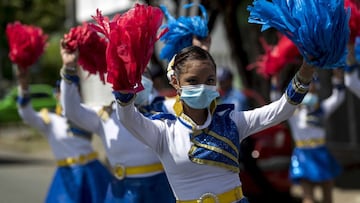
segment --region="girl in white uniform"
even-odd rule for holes
[[[356,65],[356,69],[355,67],[352,71],[349,71],[345,72],[344,76],[345,80],[345,84],[347,88],[359,98],[360,98],[360,87],[359,70],[359,65]]]
[[[249,111],[238,112],[233,110],[233,105],[217,105],[213,102],[219,95],[216,89],[216,65],[208,52],[196,46],[192,46],[184,49],[174,57],[174,61],[169,64],[174,73],[171,77],[171,83],[178,92],[178,100],[174,106],[176,116],[168,114],[159,114],[149,119],[141,115],[133,105],[133,101],[136,95],[126,92],[114,92],[117,103],[119,119],[135,137],[155,151],[163,164],[171,186],[179,203],[206,202],[214,200],[222,203],[247,202],[242,193],[241,183],[238,177],[239,170],[238,155],[241,140],[254,133],[276,124],[290,117],[307,92],[310,80],[315,69],[305,62],[288,87],[284,95],[277,101],[265,106]]]
[[[338,108],[345,98],[345,88],[343,82],[343,73],[339,70],[335,70],[333,75],[336,75],[332,78],[333,88],[331,96],[320,102],[317,93],[319,86],[319,81],[313,82],[310,86],[309,93],[304,97],[303,101],[293,116],[288,120],[292,131],[292,135],[295,143],[295,147],[292,156],[290,168],[290,177],[293,183],[300,184],[303,191],[303,202],[315,202],[313,191],[316,185],[320,185],[323,192],[323,201],[327,203],[332,202],[332,196],[331,194],[334,178],[340,174],[341,168],[335,159],[329,152],[325,144],[326,137],[324,123],[329,116]],[[273,86],[277,86],[276,80],[272,80]],[[276,91],[272,91],[272,96],[277,95]]]
[[[111,175],[107,168],[100,163],[97,158],[97,154],[94,150],[91,143],[92,134],[79,128],[68,121],[60,112],[55,113],[49,112],[46,108],[39,112],[34,111],[31,104],[31,100],[28,87],[28,71],[20,68],[17,74],[19,82],[18,112],[25,123],[37,129],[45,135],[50,145],[58,166],[49,189],[45,202],[51,203],[58,202],[81,203],[94,203],[103,202],[106,194],[106,187],[111,179]]]
[[[344,80],[345,78],[345,86],[353,93],[359,98],[360,98],[360,87],[359,70],[360,64],[359,66],[358,61],[360,58],[359,54],[360,52],[360,37],[357,37],[355,41],[355,45],[349,43],[348,46],[348,51],[349,49],[347,60],[348,65],[345,69]]]
[[[107,188],[106,202],[135,203],[139,202],[150,203],[167,203],[176,202],[166,176],[158,157],[153,150],[136,139],[120,122],[117,118],[112,105],[105,107],[98,112],[91,108],[81,104],[78,88],[78,84],[79,79],[76,68],[77,60],[75,53],[71,53],[61,47],[61,53],[64,65],[60,72],[63,79],[61,82],[61,88],[62,92],[61,101],[63,105],[65,115],[80,127],[96,134],[101,138],[106,151],[106,154],[114,175],[111,182]],[[152,88],[152,81],[143,77],[143,83],[146,88],[142,92],[138,103],[143,103],[150,95]],[[163,111],[156,101],[151,104],[160,107],[155,111]],[[146,109],[150,111],[155,110],[144,106],[140,109]],[[142,133],[146,135],[148,131],[144,130]]]

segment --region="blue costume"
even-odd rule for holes
[[[150,203],[165,202],[167,203],[176,202],[164,171],[163,167],[155,153],[148,147],[133,137],[118,119],[113,105],[96,110],[85,105],[81,104],[77,85],[76,84],[76,75],[70,76],[66,74],[66,69],[63,69],[61,87],[62,91],[61,100],[64,106],[64,111],[68,118],[78,125],[85,129],[98,135],[102,139],[108,160],[113,172],[113,176],[111,182],[104,188],[108,190],[104,202],[113,202],[130,203],[139,202]],[[149,116],[158,111],[162,111],[162,98],[156,98],[149,106],[138,106],[145,116]],[[147,134],[146,129],[142,133]]]
[[[234,111],[233,105],[222,105],[216,106],[213,102],[208,109],[208,117],[203,125],[198,125],[188,116],[175,108],[175,115],[171,114],[156,114],[149,119],[144,117],[132,104],[134,94],[122,94],[116,91],[115,96],[117,100],[118,115],[121,121],[134,136],[152,149],[157,153],[163,165],[178,202],[187,202],[191,203],[211,199],[216,199],[220,202],[229,203],[233,202],[242,203],[246,203],[247,199],[242,195],[241,183],[238,176],[239,168],[238,158],[239,152],[239,147],[241,140],[252,134],[253,134],[282,121],[291,116],[296,108],[296,104],[300,103],[307,91],[306,86],[302,86],[295,77],[292,81],[283,97],[279,100],[263,107],[248,111]]]
[[[320,103],[318,102],[311,104],[313,105],[307,104],[307,96],[311,96],[310,92],[304,99],[304,103],[300,105],[298,111],[288,120],[291,127],[292,133],[295,143],[295,147],[292,155],[290,169],[290,178],[295,183],[302,179],[308,180],[314,182],[321,182],[331,180],[340,174],[342,168],[328,150],[325,144],[325,130],[323,126],[326,118],[341,104],[345,97],[344,85],[334,85],[333,94],[328,98]]]
[[[31,105],[29,97],[20,90],[18,102],[19,105],[18,110],[20,115],[24,122],[42,132],[46,137],[50,145],[58,166],[56,170],[45,201],[49,203],[58,202],[81,203],[96,203],[104,201],[106,193],[106,188],[111,179],[111,173],[101,163],[97,158],[97,154],[94,150],[91,144],[91,140],[92,134],[79,128],[62,116],[55,113],[49,112],[46,108],[39,112],[35,112]]]

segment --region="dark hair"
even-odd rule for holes
[[[212,63],[216,71],[216,65],[214,60],[210,54],[205,50],[197,46],[191,46],[183,49],[176,55],[174,60],[174,64],[172,68],[177,76],[180,74],[181,74],[182,68],[186,65],[184,64],[190,60],[210,60]]]
[[[160,66],[156,64],[150,64],[147,69],[147,71],[148,71],[151,78],[154,79],[159,77],[163,77],[165,74],[165,73],[164,69]]]
[[[233,73],[231,72],[229,67],[222,66],[218,68],[217,73],[217,80],[219,81],[232,80],[233,78]]]

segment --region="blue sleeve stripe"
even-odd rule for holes
[[[286,91],[286,95],[288,102],[294,105],[300,104],[308,91],[308,86],[303,86],[299,83],[295,82],[295,78],[293,78],[287,87]]]
[[[75,83],[75,84],[79,85],[80,80],[79,76],[75,75],[71,75],[65,74],[63,75],[63,79],[64,79],[69,82]]]
[[[30,97],[24,97],[18,96],[16,101],[17,101],[18,104],[23,107],[27,105],[30,101]]]
[[[126,105],[132,101],[135,97],[135,94],[130,93],[126,94],[121,93],[116,91],[113,91],[113,95],[114,95],[117,102],[121,105]]]

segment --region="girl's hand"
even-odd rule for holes
[[[64,68],[65,67],[70,67],[75,68],[77,66],[78,52],[77,50],[72,52],[67,49],[66,48],[66,43],[63,38],[62,40],[61,38],[60,45],[60,52],[62,59]]]
[[[211,37],[209,36],[203,39],[200,39],[195,36],[193,36],[192,45],[197,46],[207,51],[211,50],[210,49],[211,41]]]
[[[301,83],[305,84],[309,84],[312,81],[313,75],[315,72],[315,66],[312,65],[307,63],[304,59],[303,62],[303,63],[298,73],[298,77]]]

